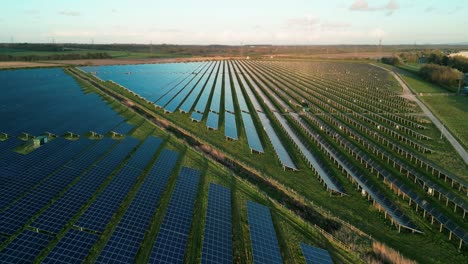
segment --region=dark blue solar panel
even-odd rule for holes
[[[113,132],[123,135],[128,134],[134,127],[134,126],[125,122],[124,122],[117,126],[117,127],[112,129]]]
[[[109,221],[116,211],[136,181],[136,180],[141,173],[141,171],[129,167],[125,167],[116,174],[111,182],[79,219],[75,224],[75,226],[84,228],[100,232],[103,232]]]
[[[200,113],[204,113],[211,93],[214,85],[215,79],[217,75],[216,73],[218,70],[221,63],[220,62],[216,62],[216,69],[210,74],[209,79],[201,95],[200,96],[194,109],[195,111]]]
[[[211,100],[210,111],[212,111],[219,114],[220,110],[221,96],[222,92],[223,78],[223,74],[218,74],[217,77],[216,82]]]
[[[128,162],[127,161],[126,166],[134,168],[138,170],[144,170],[155,154],[163,141],[161,138],[149,137],[148,137],[132,156]]]
[[[100,263],[130,263],[134,262],[135,257],[142,241],[151,219],[153,216],[159,202],[160,197],[165,188],[167,182],[177,162],[178,153],[168,150],[163,151],[146,177],[138,192],[121,220],[118,224],[106,246],[101,252],[97,262]]]
[[[249,226],[254,263],[263,263],[267,264],[278,263],[278,264],[283,263],[282,258],[270,212],[269,208],[265,206],[249,201],[248,200],[247,205]]]
[[[225,78],[224,95],[224,103],[225,111],[232,113],[234,113],[234,103],[231,85],[231,80],[229,72],[227,69],[228,69],[227,65],[225,68],[226,74],[224,74]]]
[[[216,130],[218,129],[219,121],[219,116],[218,114],[213,112],[209,112],[206,125],[208,128]]]
[[[202,264],[233,263],[232,252],[232,234],[231,211],[231,195],[229,189],[212,183],[210,183],[208,195],[208,203],[205,227],[203,239],[202,260]]]
[[[179,110],[186,113],[190,112],[196,100],[205,86],[210,75],[215,65],[215,62],[212,62],[210,66],[204,74],[202,78],[198,83],[191,93],[180,107]]]
[[[140,174],[150,161],[162,142],[160,138],[149,137],[138,149],[132,156],[123,169],[119,171],[117,175],[113,178],[111,182],[81,217],[75,225],[80,227],[102,232],[111,218],[122,202]]]
[[[307,264],[332,264],[333,262],[331,258],[329,253],[326,250],[314,247],[301,243],[301,247],[305,260]]]
[[[194,90],[197,83],[200,83],[203,76],[203,74],[199,74],[193,78],[190,83],[187,84],[169,103],[164,107],[165,111],[172,113],[176,111],[177,109],[191,92]],[[206,69],[205,65],[204,68]]]
[[[42,263],[82,263],[84,259],[89,253],[92,247],[96,242],[99,236],[90,233],[84,232],[74,229],[70,229],[54,248],[52,250],[43,261]]]
[[[33,232],[34,231],[25,230],[14,240],[7,245],[0,253],[0,263],[32,263],[33,261],[39,254],[50,242],[54,236],[52,236],[45,234]]]
[[[165,215],[163,222],[161,226],[155,243],[152,250],[149,263],[182,263],[184,258],[186,246],[192,221],[193,212],[200,176],[200,172],[194,169],[183,167],[179,175],[176,186]]]
[[[60,135],[67,131],[90,130],[96,126],[89,126],[87,130],[82,128],[87,125],[89,120],[94,120],[98,124],[106,122],[108,120],[119,120],[119,118],[111,108],[97,95],[92,96],[88,95],[85,96],[77,83],[71,76],[64,73],[62,69],[56,68],[54,69],[41,69],[6,71],[2,74],[2,96],[1,100],[2,110],[0,116],[9,116],[6,118],[2,118],[2,127],[0,132],[6,132],[13,136],[17,136],[23,132],[37,136],[46,132],[50,132]],[[8,118],[14,115],[16,118]]]
[[[248,143],[251,150],[262,153],[264,152],[261,142],[251,116],[248,113],[242,112],[242,118],[247,138]]]
[[[20,228],[34,215],[46,205],[69,185],[74,180],[86,170],[91,164],[111,147],[115,143],[111,140],[101,140],[92,146],[83,154],[73,162],[69,163],[62,169],[53,174],[27,194],[0,213],[0,233],[8,234],[10,235]],[[80,165],[77,167],[71,167],[71,165]]]
[[[158,100],[155,103],[156,106],[163,108],[183,89],[197,76],[190,73],[183,81],[179,83]]]
[[[236,119],[234,114],[227,112],[225,112],[225,136],[231,139],[236,140],[238,139],[237,127],[236,123]]]
[[[33,167],[16,177],[13,177],[8,180],[4,179],[4,186],[2,186],[2,192],[0,192],[0,208],[3,208],[13,201],[19,196],[31,188],[78,154],[86,147],[90,146],[91,141],[87,139],[82,139],[80,140],[74,141],[61,150],[55,153],[49,157],[39,162]]]
[[[249,110],[240,86],[237,78],[236,77],[236,72],[238,72],[237,65],[234,64],[230,61],[229,63],[231,66],[232,79],[234,87],[234,89],[237,99],[240,110],[243,112],[249,113]]]
[[[57,200],[31,224],[32,227],[48,231],[52,233],[58,233],[88,200],[107,178],[111,172],[115,170],[120,164],[136,146],[139,140],[128,138],[119,144],[103,159],[79,179],[79,181],[75,184],[64,194]]]
[[[258,112],[259,117],[270,141],[282,165],[282,166],[296,170],[297,170],[297,168],[292,160],[292,159],[274,129],[272,125],[270,120],[264,113]]]
[[[201,122],[202,118],[203,118],[203,114],[196,112],[192,112],[191,119],[194,121]]]

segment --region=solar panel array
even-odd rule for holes
[[[238,140],[238,135],[236,122],[235,115],[229,112],[225,112],[225,135],[226,137],[234,140]]]
[[[193,211],[200,178],[200,172],[194,169],[183,167],[180,173],[173,193],[170,201],[162,224],[152,250],[149,263],[183,263],[185,251],[193,216]]]
[[[139,147],[137,150],[128,161],[125,165],[125,166],[133,168],[139,170],[144,170],[147,166],[148,164],[151,160],[163,141],[163,139],[161,138],[152,137],[148,137]]]
[[[85,139],[79,139],[81,140],[74,141],[59,151],[44,159],[39,162],[36,161],[36,165],[21,173],[17,174],[10,180],[3,180],[4,184],[0,193],[0,209],[5,207],[34,186],[39,183],[70,160],[76,156],[92,143],[91,140]]]
[[[93,203],[84,213],[75,224],[75,226],[99,232],[103,232],[106,226],[111,218],[117,210],[143,170],[148,164],[162,142],[161,138],[156,138],[150,137],[144,142],[132,156],[125,166],[114,176],[112,180],[103,192],[99,194],[99,195]]]
[[[181,112],[188,113],[190,112],[196,100],[202,91],[206,84],[208,79],[210,76],[213,69],[215,65],[215,62],[212,62],[208,68],[204,73],[202,77],[195,87],[193,89],[189,96],[188,96],[182,104],[179,109]]]
[[[178,153],[168,150],[163,150],[156,162],[151,169],[123,217],[117,225],[105,247],[100,254],[97,263],[130,263],[134,262],[135,257],[142,241],[151,219],[154,214],[160,199],[161,195],[176,164],[178,157]]]
[[[116,127],[112,129],[112,133],[113,132],[123,135],[128,134],[134,127],[134,126],[125,122],[122,122],[121,124]]]
[[[331,258],[329,253],[326,250],[314,247],[301,243],[301,247],[306,263],[307,264],[332,264],[333,262]]]
[[[25,230],[16,238],[0,251],[0,263],[32,263],[33,261],[39,254],[50,242],[53,238],[53,236],[45,234],[34,232],[29,230]]]
[[[223,74],[221,68],[222,67],[220,64],[220,69],[217,75],[217,77],[213,93],[211,100],[210,111],[211,111],[218,114],[220,113],[220,106],[221,98],[223,83]],[[224,63],[222,62],[221,63],[224,67]]]
[[[203,117],[203,114],[194,111],[193,113],[192,111],[191,117],[192,121],[194,121],[201,122]]]
[[[200,82],[204,74],[197,74],[183,89],[179,91],[177,95],[175,95],[169,103],[164,107],[165,111],[172,113],[175,112],[182,103],[186,98],[192,91],[195,88],[196,84]],[[207,71],[209,67],[207,67],[208,63],[206,63],[203,67],[202,71],[203,73]]]
[[[263,113],[258,112],[258,115],[268,137],[274,149],[276,154],[280,161],[283,167],[288,168],[295,170],[297,170],[297,168],[289,154],[283,144],[281,140],[275,131],[268,117]]]
[[[247,201],[248,220],[251,240],[253,257],[254,263],[261,264],[259,263],[270,264],[276,263],[280,264],[283,263],[279,247],[269,208],[260,204],[249,201]]]
[[[216,62],[216,64],[215,68],[212,73],[209,77],[207,84],[206,84],[204,89],[200,96],[194,109],[196,112],[200,113],[204,113],[211,93],[213,89],[215,81],[215,77],[217,76],[216,72],[221,69],[220,68],[221,63],[220,62]]]
[[[80,175],[97,159],[109,150],[109,148],[116,142],[110,139],[104,139],[99,141],[88,149],[76,159],[68,163],[60,170],[55,173],[33,189],[20,199],[16,201],[9,207],[0,213],[0,233],[11,235],[12,234],[21,227],[35,214],[61,192]]]
[[[225,111],[232,113],[235,113],[234,104],[234,100],[232,92],[231,81],[231,77],[226,63],[225,65],[225,75],[224,73],[225,80],[224,85],[224,105]]]
[[[229,62],[233,75],[232,79],[234,87],[234,89],[237,99],[240,110],[243,112],[249,113],[249,111],[247,103],[243,94],[237,78],[236,75],[238,74],[238,70],[237,65],[233,64],[230,60]]]
[[[264,152],[264,150],[259,137],[253,121],[252,118],[249,113],[242,112],[241,114],[247,138],[248,144],[250,149],[257,152],[262,153]]]
[[[209,112],[208,115],[207,122],[206,124],[207,128],[214,129],[212,130],[217,130],[219,125],[219,116],[218,114],[213,112]]]
[[[57,245],[51,250],[47,256],[41,263],[55,264],[56,263],[82,263],[85,258],[89,253],[93,245],[95,244],[99,237],[98,235],[80,231],[75,229],[70,229],[61,239]]]
[[[9,70],[0,73],[2,81],[2,98],[0,98],[0,105],[4,106],[5,111],[0,112],[0,117],[2,124],[0,131],[14,137],[19,136],[22,132],[37,136],[48,132],[58,135],[62,135],[70,131],[76,134],[83,134],[89,131],[101,127],[107,132],[124,119],[119,115],[96,94],[89,94],[83,97],[83,92],[75,80],[59,68],[47,69]],[[13,112],[16,118],[10,117]]]
[[[119,166],[133,149],[138,145],[139,141],[132,138],[127,138],[119,144],[106,156],[94,166],[85,174],[69,189],[58,199],[31,224],[32,227],[47,231],[53,233],[58,233],[79,210],[93,195],[110,174],[113,171]]]
[[[203,241],[202,256],[201,262],[204,264],[215,264],[224,263],[228,264],[233,262],[232,249],[232,239],[231,196],[230,189],[210,182],[208,196],[208,203]]]
[[[189,75],[184,79],[155,102],[155,105],[164,109],[169,112],[174,112],[185,97],[188,94],[186,89],[191,89],[198,78],[198,74],[202,69],[206,67],[207,63],[203,63],[200,67]],[[179,94],[183,94],[183,96],[178,97]]]

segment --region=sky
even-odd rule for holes
[[[465,0],[296,0],[237,0],[233,1],[209,0],[182,1],[178,0],[111,0],[84,0],[74,1],[52,0],[17,0],[13,1],[2,1],[0,16],[0,43],[16,42],[45,43],[88,43],[103,44],[107,43],[178,44],[223,44],[230,45],[253,44],[297,45],[352,44],[378,44],[381,39],[383,44],[435,44],[468,42],[468,6]]]

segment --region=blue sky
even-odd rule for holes
[[[16,0],[14,1],[2,1],[2,11],[0,15],[0,42],[49,42],[100,43],[120,43],[227,44],[235,45],[242,44],[376,44],[381,38],[383,44],[427,44],[468,42],[468,6],[465,0],[303,0],[238,0],[232,1],[210,0],[183,1],[177,0],[135,0],[131,1],[117,0],[82,0],[78,1],[34,0]]]

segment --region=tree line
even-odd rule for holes
[[[52,60],[69,60],[92,59],[105,59],[112,58],[110,54],[106,52],[98,52],[96,53],[74,53],[60,54],[38,55],[18,55],[0,54],[0,61],[31,61]]]
[[[395,66],[398,66],[404,63],[425,63],[418,72],[419,76],[428,81],[442,86],[451,91],[456,91],[460,83],[460,80],[463,80],[463,72],[468,72],[468,58],[461,56],[450,56],[440,50],[434,50],[430,51],[414,51],[404,52],[391,57],[383,57],[380,62]]]

